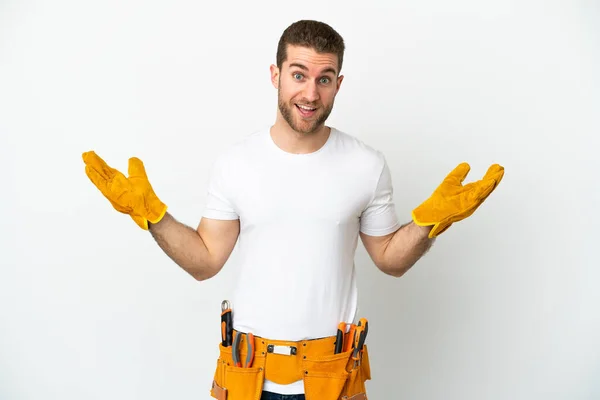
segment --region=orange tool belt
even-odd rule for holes
[[[344,346],[340,353],[335,353],[336,336],[295,342],[291,341],[272,340],[257,336],[251,336],[234,330],[233,336],[237,338],[236,346],[224,346],[220,342],[219,347],[220,352],[211,390],[211,396],[219,400],[260,400],[265,379],[284,385],[303,380],[306,400],[367,400],[365,381],[371,379],[367,346],[363,345],[359,352],[347,345],[354,340],[351,336],[356,328],[356,324],[350,324],[350,331],[344,333]],[[248,337],[253,338],[253,344],[249,342]],[[238,354],[232,354],[237,348]]]

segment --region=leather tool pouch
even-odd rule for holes
[[[333,354],[335,337],[295,342],[277,341],[256,337],[254,362],[250,368],[234,367],[231,347],[219,346],[220,353],[211,390],[211,396],[219,400],[260,400],[264,379],[280,384],[289,384],[303,379],[306,400],[367,400],[365,381],[371,378],[367,346],[363,347],[359,364],[355,366],[351,351]],[[246,359],[245,342],[240,344],[241,358]],[[285,352],[277,349],[287,349]],[[243,336],[242,341],[247,339]]]
[[[233,362],[232,351],[232,347],[225,347],[219,342],[220,355],[218,359],[211,391],[211,396],[219,400],[260,400],[264,379],[264,372],[265,356],[259,353],[255,353],[255,358],[251,367],[248,368],[235,366]],[[246,356],[245,343],[241,343],[241,356],[243,360]],[[242,341],[246,340],[245,336]]]
[[[367,400],[366,387],[365,382],[371,379],[371,375],[368,352],[367,346],[363,346],[358,366],[354,367],[354,361],[350,357],[349,368],[350,372],[340,397],[341,400]]]

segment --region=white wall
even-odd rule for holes
[[[596,1],[380,1],[367,6],[365,2],[269,2],[129,1],[0,1],[0,203],[1,231],[0,308],[0,399],[28,399],[206,399],[217,355],[220,301],[230,295],[236,268],[236,253],[219,276],[199,284],[171,262],[146,232],[112,208],[85,176],[81,153],[93,148],[113,166],[125,171],[130,155],[143,158],[156,191],[179,219],[195,227],[204,205],[207,171],[216,154],[243,136],[274,121],[277,96],[268,79],[281,30],[297,19],[312,18],[329,22],[346,38],[345,79],[329,123],[353,134],[386,153],[393,175],[398,214],[407,222],[412,208],[422,202],[457,163],[468,160],[473,168],[467,181],[480,178],[491,163],[498,162],[507,168],[503,182],[476,214],[446,231],[429,254],[400,280],[379,273],[360,244],[356,259],[360,277],[361,313],[369,318],[373,379],[368,386],[373,399],[591,400],[600,398],[600,264],[597,260],[599,186],[598,135],[600,131],[600,7]]]

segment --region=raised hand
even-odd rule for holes
[[[475,211],[499,184],[504,174],[504,168],[497,164],[491,165],[482,179],[465,185],[461,184],[471,169],[468,163],[461,163],[448,175],[427,200],[414,209],[412,213],[413,221],[419,226],[433,226],[429,234],[430,238],[436,237],[450,227],[454,223],[471,216]]]
[[[92,182],[109,201],[116,210],[125,214],[129,214],[138,226],[144,230],[148,230],[148,223],[158,223],[166,213],[167,207],[156,195],[149,181],[142,161],[135,157],[129,159],[128,177],[119,171],[111,167],[92,150],[81,154],[85,165],[85,171],[88,177]]]

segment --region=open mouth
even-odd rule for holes
[[[298,111],[302,117],[309,117],[313,116],[316,112],[316,108],[303,105],[295,104],[295,106]]]

